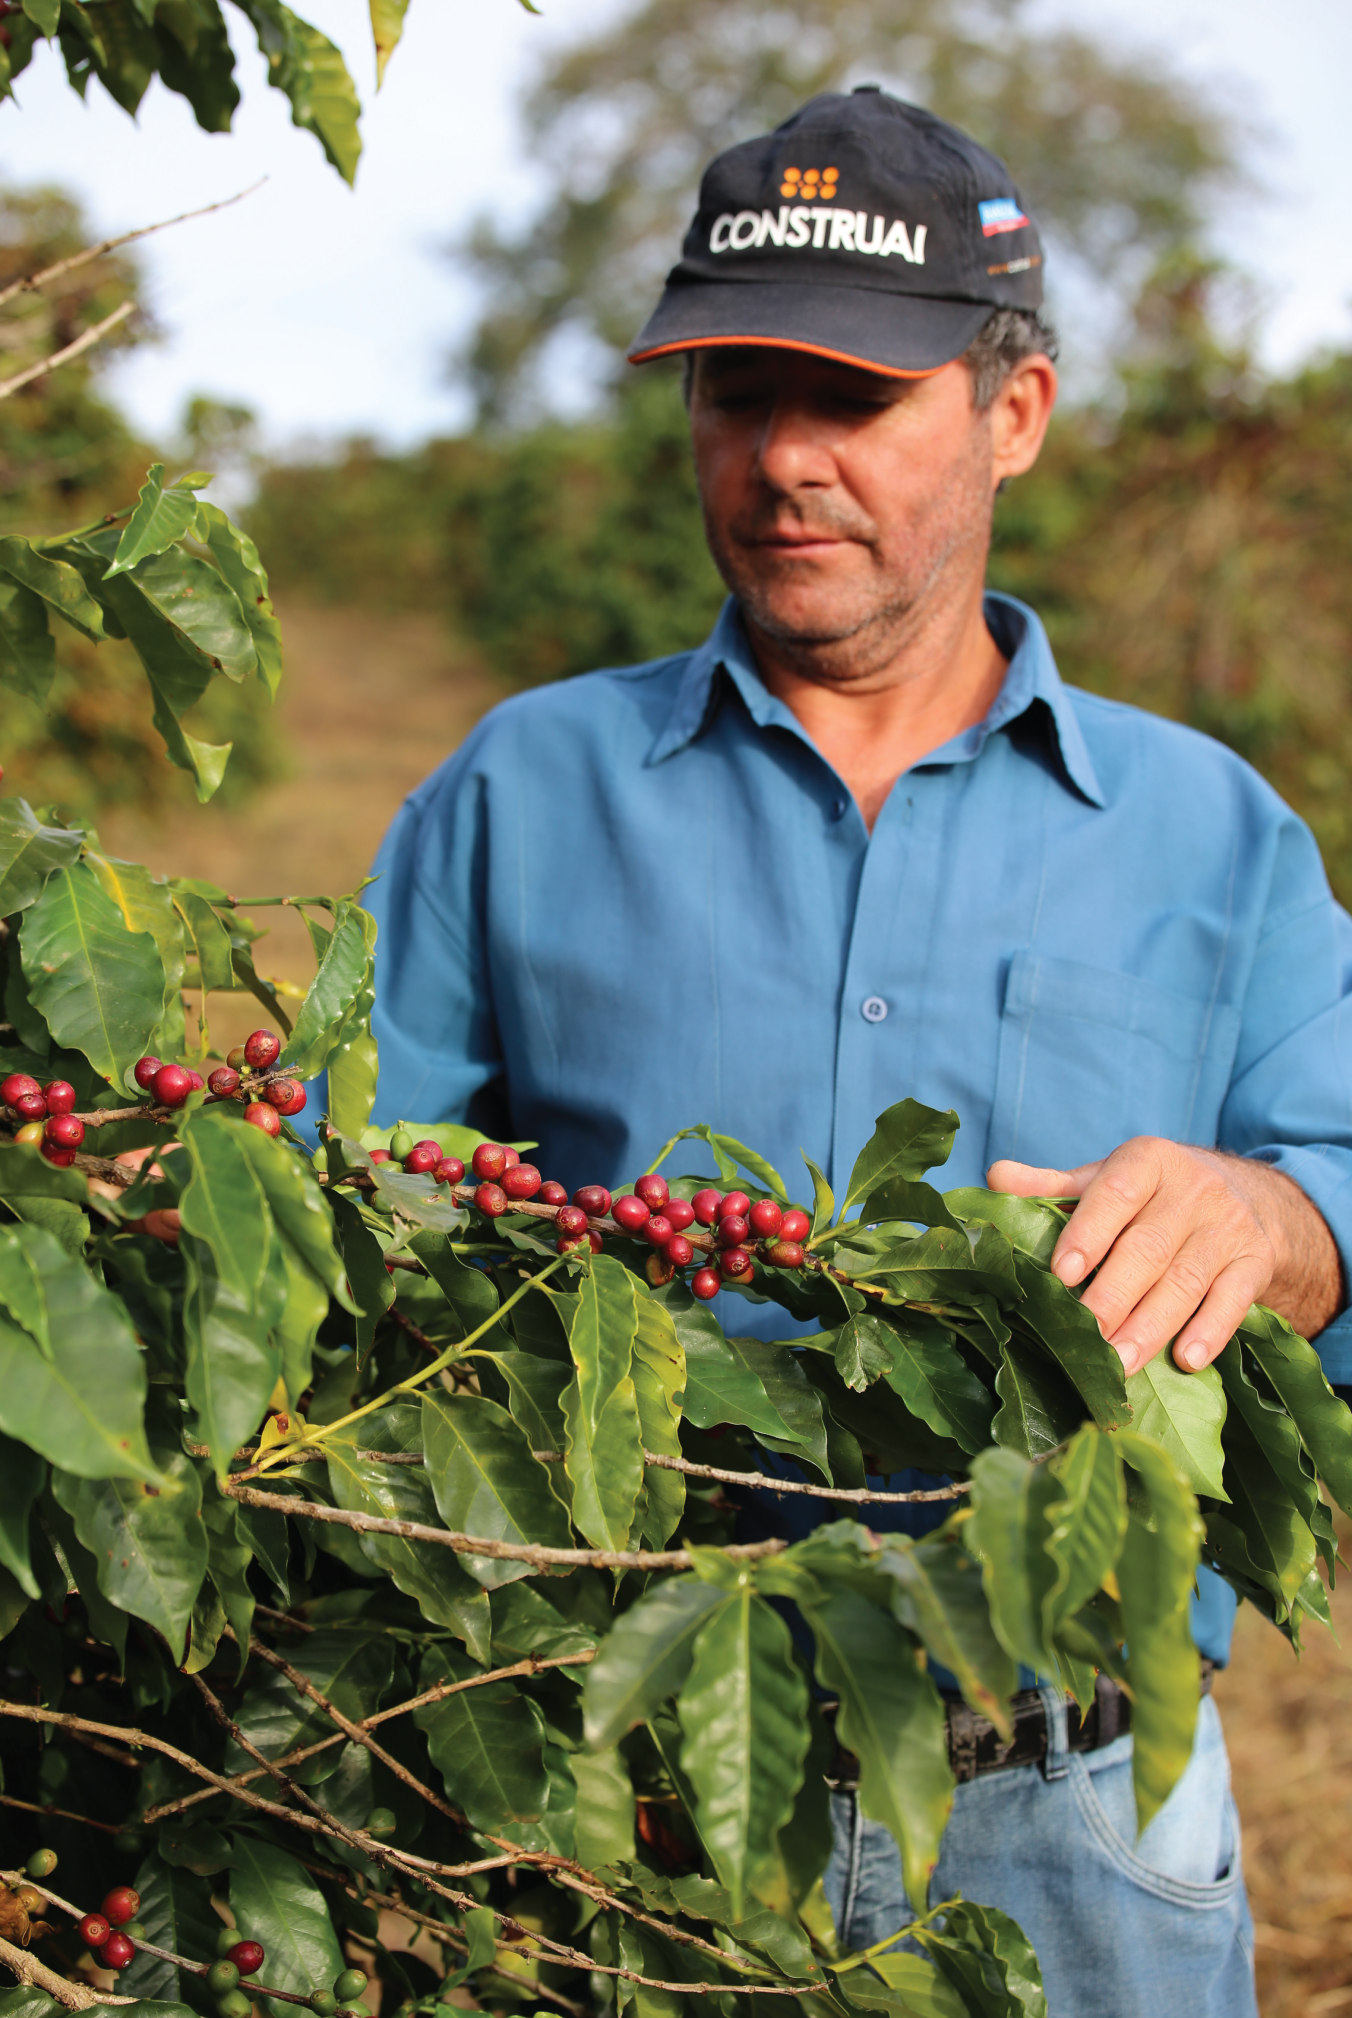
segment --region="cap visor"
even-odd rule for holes
[[[991,304],[933,298],[876,289],[806,283],[682,281],[668,284],[656,310],[628,352],[629,362],[640,363],[666,354],[712,346],[748,345],[788,348],[895,376],[928,376],[962,354],[992,314]]]

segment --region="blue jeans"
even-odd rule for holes
[[[1209,1696],[1202,1700],[1193,1757],[1166,1804],[1137,1841],[1129,1734],[1094,1753],[1071,1753],[1065,1746],[1065,1713],[1056,1691],[1047,1689],[1050,1747],[1046,1763],[996,1772],[959,1785],[930,1893],[932,1904],[955,1895],[997,1907],[1017,1920],[1038,1951],[1051,2018],[1257,2018],[1252,1925],[1242,1877],[1239,1824],[1218,1713]],[[886,1829],[860,1816],[853,1793],[833,1795],[834,1849],[824,1880],[844,1951],[859,1950],[881,1940],[914,1917],[904,1893],[897,1849]]]

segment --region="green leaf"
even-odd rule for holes
[[[679,1696],[678,1713],[683,1733],[682,1765],[697,1795],[699,1833],[731,1898],[733,1919],[741,1920],[748,1894],[769,1904],[787,1903],[787,1883],[777,1847],[778,1832],[791,1820],[808,1745],[807,1692],[784,1620],[746,1584],[707,1617],[696,1638],[692,1664]]]
[[[1055,1675],[1058,1663],[1048,1635],[1048,1608],[1058,1574],[1058,1565],[1048,1552],[1050,1513],[1062,1497],[1061,1485],[1044,1467],[1034,1466],[1009,1450],[989,1449],[972,1462],[971,1518],[963,1527],[963,1541],[980,1555],[993,1630],[1008,1653],[1017,1661],[1045,1675]]]
[[[639,1290],[633,1276],[616,1259],[597,1255],[581,1286],[568,1337],[576,1374],[563,1393],[566,1467],[573,1486],[573,1520],[593,1547],[620,1550],[627,1546],[643,1474],[642,1443],[631,1366]]]
[[[42,1491],[46,1477],[46,1468],[40,1456],[22,1444],[0,1435],[0,1566],[10,1574],[29,1598],[35,1600],[41,1596],[39,1581],[33,1572],[30,1549],[30,1520],[32,1508]]]
[[[0,1225],[0,1308],[32,1336],[47,1357],[51,1358],[51,1344],[39,1256],[49,1255],[44,1242],[35,1247],[31,1235],[18,1228]]]
[[[358,1136],[367,1126],[374,1104],[378,1079],[378,1047],[370,1026],[374,1002],[373,965],[368,965],[365,980],[341,1025],[327,1065],[330,1115],[335,1128],[345,1135]]]
[[[879,1565],[893,1581],[892,1610],[898,1621],[921,1639],[932,1659],[950,1670],[971,1707],[994,1723],[1005,1738],[1010,1734],[1007,1704],[1018,1685],[1017,1667],[993,1633],[980,1564],[957,1543],[938,1542],[888,1548]]]
[[[789,1344],[750,1338],[729,1339],[729,1349],[758,1382],[779,1418],[788,1426],[787,1440],[757,1429],[758,1438],[772,1448],[797,1460],[808,1459],[828,1482],[833,1482],[828,1451],[828,1437],[821,1399],[815,1390],[798,1352]]]
[[[219,672],[238,683],[257,670],[257,657],[252,634],[237,596],[222,575],[205,561],[177,547],[137,566],[131,581],[149,609],[165,623],[186,653],[196,656],[211,673]]]
[[[505,1823],[537,1821],[544,1811],[549,1789],[543,1753],[543,1724],[538,1708],[509,1682],[497,1682],[449,1696],[413,1711],[414,1720],[427,1738],[429,1752],[452,1801],[462,1808],[474,1827],[492,1830]],[[468,1660],[443,1647],[433,1646],[423,1655],[418,1684],[420,1694],[445,1681],[469,1679],[476,1671]]]
[[[382,84],[386,65],[401,37],[408,0],[370,0],[370,15],[376,55],[376,81],[378,90]]]
[[[241,1832],[234,1837],[235,1862],[230,1881],[230,1901],[236,1924],[266,1948],[266,1980],[273,1987],[308,1997],[316,1986],[329,1986],[346,1966],[323,1895],[302,1865],[285,1851]],[[270,1999],[266,2006],[275,2018],[291,2018],[296,2007]]]
[[[159,1481],[142,1428],[147,1384],[144,1364],[124,1304],[97,1281],[82,1261],[68,1254],[46,1230],[26,1225],[17,1233],[42,1281],[51,1351],[48,1358],[30,1336],[0,1316],[0,1429],[73,1473],[90,1478],[120,1477]]]
[[[681,1690],[691,1664],[696,1639],[711,1611],[725,1600],[722,1590],[691,1575],[655,1583],[646,1595],[617,1619],[586,1673],[583,1695],[585,1741],[594,1752],[615,1744],[634,1726],[650,1720],[667,1698]]]
[[[1133,1411],[1133,1428],[1165,1450],[1196,1492],[1224,1502],[1230,1497],[1224,1489],[1221,1428],[1226,1416],[1225,1394],[1219,1374],[1213,1366],[1188,1374],[1177,1367],[1168,1348],[1156,1356],[1126,1381],[1126,1392]]]
[[[1133,1708],[1133,1776],[1139,1830],[1143,1830],[1163,1804],[1189,1762],[1193,1746],[1199,1696],[1199,1657],[1192,1637],[1190,1605],[1203,1529],[1189,1484],[1168,1455],[1139,1435],[1123,1432],[1116,1441],[1121,1454],[1140,1476],[1149,1496],[1149,1525],[1143,1510],[1132,1507],[1117,1572]]]
[[[762,1187],[773,1194],[784,1204],[788,1201],[787,1187],[780,1173],[763,1157],[735,1138],[725,1133],[719,1132],[711,1134],[712,1143],[729,1155]]]
[[[927,1184],[895,1176],[869,1194],[861,1215],[862,1220],[870,1224],[877,1222],[904,1222],[924,1227],[947,1226],[956,1229],[960,1224],[939,1192]]]
[[[199,127],[211,133],[228,131],[241,94],[234,79],[234,55],[217,0],[162,0],[160,5],[151,8],[159,47],[159,72],[162,85],[188,99]],[[213,508],[199,507],[198,526],[202,511]],[[150,0],[138,0],[144,8]]]
[[[147,1042],[169,1056],[176,1055],[186,1048],[181,990],[187,966],[183,930],[168,885],[140,865],[109,858],[90,847],[84,859],[104,891],[121,913],[127,932],[148,932],[157,945],[163,970],[163,991],[159,1021]]]
[[[1039,1965],[1030,1943],[1015,1921],[994,1908],[958,1900],[944,1910],[942,1930],[932,1925],[914,1930],[914,1938],[920,1941],[974,2018],[1048,2018]]]
[[[534,1461],[529,1443],[506,1410],[484,1396],[469,1394],[450,1395],[443,1390],[424,1393],[421,1409],[426,1468],[438,1510],[448,1529],[509,1543],[569,1547],[571,1539],[568,1517],[550,1489],[546,1467]],[[478,1582],[490,1590],[530,1574],[530,1563],[466,1555],[458,1560]]]
[[[575,1839],[578,1861],[590,1869],[633,1858],[636,1805],[629,1773],[618,1753],[612,1750],[596,1754],[574,1753],[569,1762],[576,1786]]]
[[[364,1358],[372,1343],[379,1318],[395,1299],[394,1285],[385,1264],[383,1250],[355,1204],[339,1192],[333,1191],[327,1195],[345,1279],[360,1310],[354,1325],[354,1344],[359,1359]]]
[[[1048,1267],[1057,1241],[1069,1215],[1044,1201],[994,1192],[978,1187],[956,1189],[945,1194],[945,1203],[954,1216],[963,1221],[984,1220],[994,1224],[1017,1251]]]
[[[317,1630],[286,1646],[285,1659],[354,1723],[372,1714],[390,1685],[396,1648],[390,1638],[357,1631]],[[244,1736],[267,1756],[274,1757],[333,1735],[334,1728],[326,1714],[278,1671],[269,1670],[250,1686],[234,1716]],[[336,1746],[288,1769],[299,1783],[314,1787],[333,1775],[340,1764],[340,1748]],[[254,1762],[232,1738],[226,1745],[227,1771],[243,1770]],[[253,1922],[245,1921],[252,1935],[258,1933]],[[283,1980],[277,1987],[292,1987]]]
[[[23,0],[23,11],[45,37],[50,40],[56,32],[60,16],[60,0]]]
[[[994,1442],[1032,1460],[1043,1456],[1073,1434],[1085,1414],[1079,1396],[1054,1362],[1030,1339],[1012,1336],[1001,1348],[1001,1365],[995,1380],[995,1391],[1002,1404],[990,1427]]]
[[[140,1900],[137,1917],[146,1929],[145,1940],[179,1955],[211,1957],[221,1923],[212,1906],[210,1883],[190,1869],[170,1864],[152,1850],[139,1867],[134,1881]],[[118,1975],[119,1992],[142,2002],[157,1999],[183,2003],[197,1988],[201,1980],[163,1958],[139,1949],[128,1969]]]
[[[188,891],[174,891],[172,900],[190,939],[198,961],[196,980],[204,991],[233,991],[235,984],[232,942],[229,933],[213,907],[203,899]]]
[[[113,1606],[144,1621],[165,1639],[176,1664],[183,1658],[189,1622],[207,1567],[207,1540],[201,1517],[201,1486],[191,1460],[172,1444],[158,1443],[152,1453],[161,1470],[160,1481],[78,1478],[58,1467],[53,1470],[52,1489],[57,1500],[71,1516],[79,1539],[96,1560],[100,1590]]]
[[[337,1044],[343,1024],[366,983],[375,934],[375,920],[357,904],[341,903],[336,922],[279,1064],[307,1079],[322,1070]]]
[[[1252,1577],[1270,1594],[1277,1624],[1286,1622],[1315,1563],[1317,1541],[1312,1527],[1320,1509],[1317,1482],[1304,1471],[1294,1422],[1263,1404],[1253,1384],[1245,1382],[1249,1392],[1227,1418],[1225,1433],[1227,1470],[1233,1489],[1225,1516],[1210,1507],[1206,1516],[1207,1538],[1223,1569],[1237,1569]],[[1297,1446],[1294,1453],[1276,1428],[1279,1423]],[[1231,1369],[1226,1385],[1242,1393]],[[1235,1340],[1221,1357],[1237,1352]]]
[[[922,1913],[953,1796],[943,1701],[921,1665],[915,1640],[894,1619],[851,1591],[799,1599],[815,1638],[817,1676],[823,1687],[840,1698],[837,1731],[840,1743],[860,1759],[859,1805],[865,1815],[887,1827],[899,1846],[907,1892],[916,1910]]]
[[[954,1110],[938,1111],[909,1098],[893,1105],[877,1118],[875,1132],[858,1156],[851,1174],[843,1210],[895,1177],[916,1183],[926,1171],[947,1161],[960,1123]]]
[[[107,1083],[121,1087],[125,1070],[141,1055],[162,1013],[166,977],[159,950],[149,931],[128,931],[123,914],[85,863],[55,869],[25,919],[20,942],[24,976],[33,1005],[45,1019],[56,1041],[67,1048],[81,1051]]]
[[[317,1182],[311,1167],[293,1148],[255,1128],[237,1129],[237,1137],[268,1203],[277,1229],[316,1283],[351,1314],[357,1308],[347,1282],[347,1256],[335,1245],[335,1224],[330,1200]]]
[[[97,601],[89,592],[77,570],[64,561],[37,551],[28,540],[18,536],[0,537],[0,574],[36,595],[91,641],[97,642],[106,637],[102,612]],[[56,8],[54,4],[52,16],[55,25]]]
[[[745,1426],[760,1436],[795,1441],[791,1427],[770,1400],[758,1374],[730,1346],[712,1312],[695,1299],[680,1277],[654,1298],[669,1314],[685,1357],[686,1374],[683,1415],[697,1427],[706,1429],[726,1424]]]
[[[127,572],[145,557],[162,553],[191,530],[199,506],[192,490],[177,485],[165,487],[164,464],[156,463],[150,467],[136,507],[123,530],[105,579]]]
[[[432,1482],[424,1467],[385,1464],[356,1457],[357,1448],[398,1452],[422,1449],[422,1418],[418,1404],[406,1403],[384,1409],[326,1440],[329,1484],[337,1504],[347,1509],[430,1526],[439,1525]],[[487,1594],[447,1545],[369,1533],[360,1536],[361,1552],[421,1607],[426,1618],[463,1639],[476,1659],[488,1660],[491,1622]]]
[[[55,643],[50,631],[45,601],[29,589],[0,576],[0,692],[7,688],[45,707],[55,667]]]
[[[1232,1458],[1246,1487],[1251,1479],[1273,1477],[1287,1500],[1314,1533],[1332,1575],[1338,1546],[1326,1529],[1327,1508],[1321,1500],[1313,1463],[1304,1449],[1296,1424],[1280,1403],[1261,1393],[1244,1368],[1242,1344],[1235,1338],[1214,1362],[1224,1383],[1228,1408],[1223,1440],[1229,1462]]]
[[[1048,1615],[1054,1627],[1081,1608],[1099,1591],[1118,1560],[1126,1530],[1128,1496],[1115,1440],[1091,1426],[1085,1426],[1051,1467],[1064,1497],[1049,1506],[1050,1534],[1046,1544],[1060,1572],[1047,1597]]]
[[[182,726],[182,717],[200,700],[213,676],[214,668],[158,605],[144,595],[139,577],[123,575],[103,585],[102,598],[134,648],[146,674],[154,700],[153,721],[172,763],[193,774],[199,802],[208,801],[220,785],[232,745],[210,745],[190,735]],[[94,542],[84,542],[93,558],[80,568],[87,580],[96,576],[103,559]]]
[[[1123,1428],[1132,1420],[1122,1360],[1104,1338],[1096,1317],[1050,1272],[1022,1255],[1016,1255],[1016,1275],[1025,1296],[1012,1322],[1031,1331],[1063,1369],[1081,1397],[1092,1419],[1103,1429]]]
[[[814,1241],[834,1223],[835,1209],[834,1193],[821,1170],[804,1152],[800,1152],[812,1180],[814,1191],[814,1205],[809,1239]]]
[[[681,1457],[680,1437],[681,1401],[686,1381],[685,1357],[669,1313],[662,1304],[640,1294],[631,1368],[639,1419],[641,1442],[646,1454]],[[638,1502],[640,1531],[651,1547],[662,1549],[679,1526],[685,1507],[685,1477],[679,1472],[645,1464],[644,1483]]]
[[[837,1369],[853,1388],[867,1387],[872,1370],[878,1370],[911,1411],[940,1436],[950,1437],[966,1451],[975,1452],[989,1445],[993,1408],[989,1391],[954,1347],[951,1333],[937,1320],[922,1312],[908,1311],[888,1320],[865,1311],[850,1318],[834,1337]]]
[[[1332,1393],[1315,1350],[1274,1312],[1254,1305],[1238,1332],[1290,1413],[1321,1478],[1342,1510],[1352,1516],[1352,1412]]]
[[[284,92],[291,103],[293,124],[316,134],[327,158],[349,184],[353,182],[361,148],[357,124],[361,108],[340,52],[330,40],[277,0],[238,0],[256,30],[260,47],[269,64],[269,82]]]
[[[889,2018],[929,2018],[971,2018],[970,2007],[931,1964],[920,1956],[894,1949],[873,1959],[870,1966],[890,1989],[902,1993],[904,2014],[898,2014],[895,2000],[873,2002],[868,1992],[869,1986],[860,1980],[866,1971],[851,1971],[845,1992],[850,2002],[889,2014]]]
[[[84,839],[82,832],[43,826],[23,799],[0,799],[0,916],[10,916],[34,904],[52,871],[73,864],[78,858]]]
[[[199,505],[195,528],[196,537],[207,544],[225,580],[237,598],[253,640],[259,674],[275,699],[282,673],[281,631],[270,599],[267,573],[262,567],[255,543],[216,506],[205,502]]]

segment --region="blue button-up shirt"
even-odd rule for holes
[[[978,1185],[994,1157],[1068,1168],[1144,1132],[1257,1156],[1287,1171],[1326,1216],[1352,1280],[1352,921],[1333,901],[1311,833],[1251,768],[1222,745],[1160,718],[1063,686],[1039,619],[1011,597],[988,596],[986,622],[1011,663],[990,714],[898,778],[870,835],[846,785],[757,674],[734,603],[699,650],[530,691],[500,705],[402,807],[381,850],[369,903],[380,922],[377,983],[381,1118],[458,1119],[496,1082],[504,1121],[566,1185],[631,1179],[679,1127],[704,1120],[760,1150],[803,1193],[803,1149],[840,1185],[880,1111],[907,1093],[962,1117],[943,1185]],[[1352,1319],[1340,1318],[1317,1341],[1331,1380],[1352,1380]],[[1223,1657],[1227,1621],[1198,1622],[1204,1651]],[[713,1169],[692,1152],[681,1168]]]

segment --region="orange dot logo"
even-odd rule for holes
[[[783,170],[779,188],[781,196],[787,199],[808,202],[833,199],[837,193],[839,170],[832,165],[822,169],[811,167],[805,170],[791,165]]]

